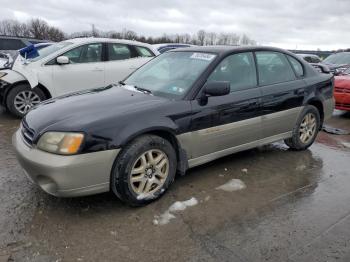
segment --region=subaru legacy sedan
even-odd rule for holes
[[[13,144],[16,150],[18,159],[28,177],[50,195],[65,197],[81,196],[110,191],[129,205],[138,206],[144,205],[162,196],[174,180],[176,173],[184,174],[188,169],[236,152],[282,140],[293,150],[305,150],[313,143],[325,119],[331,116],[334,107],[333,92],[333,75],[319,73],[310,65],[291,53],[280,49],[264,47],[193,47],[169,51],[155,58],[140,68],[119,84],[77,93],[45,101],[33,109],[24,117],[20,129],[13,135]]]

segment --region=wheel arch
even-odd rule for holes
[[[323,103],[318,99],[310,99],[307,103],[307,105],[311,105],[316,107],[319,112],[320,116],[320,122],[321,120],[320,127],[321,129],[324,121],[324,110]]]
[[[26,80],[21,80],[23,81],[19,81],[12,84],[7,87],[4,92],[2,104],[6,106],[4,107],[7,107],[6,102],[7,97],[11,89],[15,88],[17,86],[23,84],[27,84],[30,88],[30,83]],[[45,94],[45,98],[47,99],[52,98],[52,96],[48,89],[43,85],[39,83],[37,86],[37,88],[38,88]]]
[[[124,145],[128,144],[136,138],[145,135],[155,135],[160,137],[166,140],[171,143],[172,147],[173,146],[176,153],[177,159],[177,172],[182,175],[186,174],[185,173],[188,168],[188,160],[186,151],[182,148],[174,132],[169,128],[163,127],[159,127],[157,128],[144,130],[135,134],[130,136],[123,144]]]
[[[45,94],[45,98],[48,99],[52,98],[52,96],[50,92],[45,86],[40,83],[37,85],[37,88],[41,89],[41,91]]]

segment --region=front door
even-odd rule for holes
[[[81,46],[73,49],[62,55],[69,57],[70,61],[70,64],[60,65],[56,64],[52,65],[53,69],[53,80],[56,96],[72,92],[88,89],[102,87],[105,85],[104,75],[105,73],[104,63],[102,60],[102,43],[94,43]]]
[[[226,81],[230,82],[231,93],[225,96],[209,97],[205,104],[197,100],[192,101],[193,114],[191,126],[191,138],[192,142],[191,155],[192,159],[215,153],[236,147],[253,142],[262,138],[261,128],[260,105],[261,92],[257,85],[256,71],[253,54],[249,52],[230,55],[223,60],[210,75],[207,81]]]

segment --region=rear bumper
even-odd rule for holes
[[[40,186],[46,192],[52,195],[62,197],[72,197],[88,195],[109,191],[110,187],[110,175],[114,161],[120,150],[118,149],[78,155],[66,156],[57,155],[45,152],[28,146],[23,140],[19,129],[13,136],[12,142],[15,148],[16,154],[19,162],[23,168],[25,173],[32,182]]]
[[[336,100],[335,108],[341,110],[346,110],[350,111],[350,93],[344,93],[334,92],[335,102]]]

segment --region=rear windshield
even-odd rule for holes
[[[324,60],[325,63],[334,64],[339,64],[337,65],[344,64],[350,64],[350,53],[338,53],[331,55]]]

